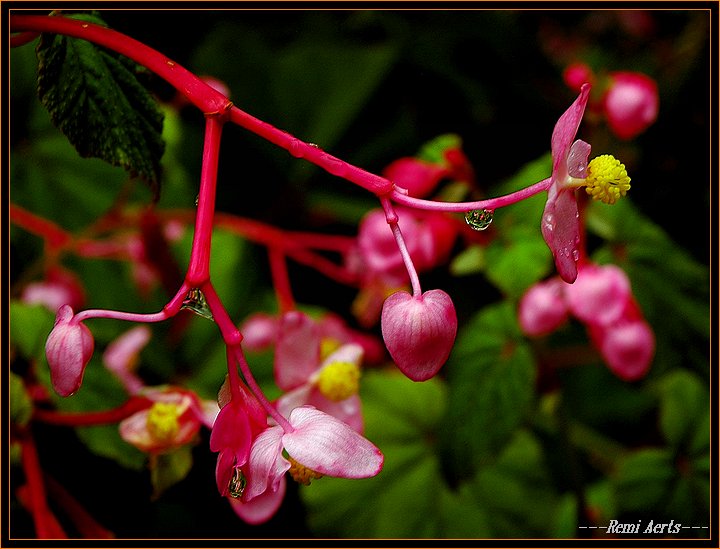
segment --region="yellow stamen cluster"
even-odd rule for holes
[[[357,393],[359,389],[360,370],[358,365],[350,362],[341,362],[339,361],[330,363],[323,367],[319,374],[317,381],[317,387],[322,394],[329,399],[336,402],[344,400]]]
[[[341,342],[334,338],[329,337],[321,338],[320,347],[320,357],[322,361],[341,346]]]
[[[312,480],[322,478],[323,475],[306,467],[295,460],[291,457],[287,458],[291,465],[289,472],[293,479],[297,482],[306,486],[310,484]]]
[[[595,158],[589,163],[587,168],[588,176],[585,181],[586,187],[586,191],[593,199],[602,201],[607,204],[614,204],[621,197],[625,196],[630,187],[630,180],[624,165],[618,160],[611,155],[602,155]]]
[[[169,442],[178,434],[180,426],[178,419],[181,413],[180,408],[177,404],[166,402],[155,402],[148,412],[146,423],[147,428],[151,436],[158,442]]]

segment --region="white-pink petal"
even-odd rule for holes
[[[252,445],[247,472],[247,485],[245,491],[244,500],[249,501],[268,490],[272,491],[277,490],[284,473],[291,467],[290,463],[282,456],[283,442],[283,430],[279,425],[268,428],[258,435]]]

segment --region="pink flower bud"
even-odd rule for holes
[[[447,168],[414,158],[407,157],[398,159],[385,168],[383,175],[388,179],[398,186],[407,190],[409,196],[420,198],[424,198],[434,191],[438,184],[447,173]]]
[[[604,325],[614,322],[621,317],[628,301],[631,297],[630,282],[623,270],[613,265],[587,265],[580,269],[576,281],[572,284],[565,285],[564,291],[570,311],[579,319],[586,323]]]
[[[243,323],[240,330],[243,336],[243,347],[250,351],[262,351],[268,348],[276,342],[279,328],[279,324],[278,319],[265,313],[255,313],[247,318]]]
[[[659,98],[657,86],[653,79],[641,73],[629,72],[615,72],[610,75],[611,84],[604,97],[604,110],[611,130],[621,139],[632,139],[644,131],[654,122],[657,117],[659,106]]]
[[[579,93],[583,84],[586,83],[592,83],[594,77],[591,68],[583,62],[576,62],[568,66],[563,72],[563,79],[566,85],[572,90],[577,93]]]
[[[565,322],[568,316],[568,307],[564,297],[564,283],[557,277],[536,284],[527,291],[519,302],[519,320],[522,331],[531,336],[537,336],[546,335],[552,332]]]
[[[611,371],[623,380],[632,381],[642,378],[649,370],[655,349],[655,340],[653,332],[649,325],[641,320],[623,322],[602,328],[598,338],[600,350]]]
[[[453,346],[457,331],[457,316],[451,299],[444,291],[436,289],[427,291],[419,297],[415,297],[404,291],[396,292],[386,299],[382,310],[381,325],[384,341],[396,365],[406,376],[415,381],[424,381],[434,376],[447,360]]]
[[[61,396],[66,397],[71,395],[77,391],[81,385],[84,370],[92,355],[94,347],[94,341],[92,335],[87,327],[81,323],[74,320],[74,314],[72,309],[68,304],[58,308],[54,327],[49,336],[46,343],[46,354],[51,373],[51,378],[55,391]]]

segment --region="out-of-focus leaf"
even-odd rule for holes
[[[520,335],[515,311],[511,303],[506,302],[488,307],[477,314],[460,330],[453,352],[444,368],[447,373],[450,389],[450,397],[445,422],[454,427],[440,432],[443,447],[445,463],[454,478],[468,478],[482,465],[494,459],[510,439],[528,413],[533,400],[535,379],[535,363],[529,348]]]
[[[40,305],[29,305],[13,300],[10,304],[10,337],[12,344],[17,346],[23,356],[27,358],[36,358],[44,354],[44,348],[46,339],[52,329],[54,322],[54,315],[44,307]]]
[[[709,426],[705,418],[709,418],[709,389],[693,374],[685,370],[676,369],[664,376],[660,383],[660,426],[667,441],[674,447],[694,441],[698,449],[708,448],[709,443]],[[700,439],[696,433],[704,435],[704,440]]]
[[[486,258],[485,247],[478,245],[471,245],[458,254],[452,261],[450,268],[450,272],[455,276],[464,276],[476,274],[482,272],[486,265]]]
[[[453,134],[444,134],[433,139],[423,144],[418,153],[416,158],[435,164],[446,164],[445,153],[447,150],[461,148],[462,142],[460,136]]]
[[[653,509],[661,509],[663,501],[669,497],[676,474],[673,465],[673,457],[670,451],[663,449],[648,449],[638,451],[628,456],[621,465],[615,480],[615,490],[619,512],[647,512]]]
[[[538,537],[551,535],[555,526],[568,511],[559,495],[555,493],[545,464],[542,450],[537,440],[527,432],[521,430],[516,433],[493,465],[480,469],[475,477],[460,488],[460,494],[467,495],[476,505],[487,513],[491,537]],[[565,528],[570,527],[565,516]]]
[[[152,456],[150,463],[150,475],[153,488],[153,498],[157,498],[167,489],[181,481],[187,476],[193,466],[192,449],[190,445],[186,445],[172,451]]]
[[[375,478],[359,480],[322,478],[300,492],[307,509],[310,527],[318,535],[352,537],[482,537],[489,534],[488,523],[482,511],[472,505],[469,499],[451,491],[443,481],[434,447],[437,430],[445,427],[440,423],[446,402],[444,384],[435,379],[422,383],[414,383],[397,372],[370,372],[362,378],[361,392],[365,421],[365,435],[383,451],[385,458],[383,470]]]
[[[13,372],[10,372],[9,380],[10,382],[10,396],[10,418],[12,423],[22,426],[26,425],[32,416],[33,408],[32,400],[26,390],[22,378]]]
[[[139,176],[155,188],[159,185],[160,159],[165,147],[161,137],[163,117],[150,94],[137,79],[139,67],[128,59],[80,39],[51,34],[42,34],[37,49],[39,62],[38,95],[50,114],[52,120],[83,157],[96,157],[123,168],[133,176]],[[103,21],[94,15],[76,14],[74,18],[102,25]]]

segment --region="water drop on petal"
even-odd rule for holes
[[[479,209],[475,210],[472,210],[465,213],[465,221],[473,230],[482,231],[487,229],[493,221],[494,211],[487,209]]]
[[[233,475],[228,484],[228,492],[231,497],[236,499],[242,497],[247,483],[246,479],[240,467],[236,466],[233,469]]]

